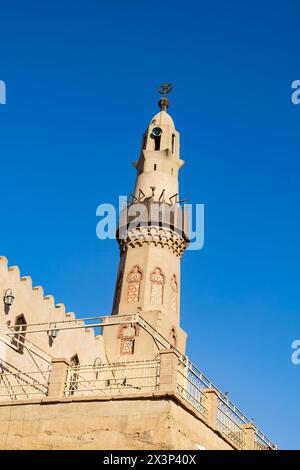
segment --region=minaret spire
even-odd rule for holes
[[[166,95],[172,91],[174,85],[171,83],[165,83],[161,85],[157,88],[157,89],[160,94],[163,95],[161,99],[160,99],[158,103],[161,110],[163,111],[167,111],[167,109],[169,106],[169,101]]]

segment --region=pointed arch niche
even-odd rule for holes
[[[164,279],[164,275],[159,267],[155,267],[150,276],[151,286],[150,304],[161,305],[163,302]]]
[[[130,326],[125,326],[121,328],[120,335],[121,340],[120,347],[120,355],[131,355],[134,353],[135,339],[136,332],[134,326],[128,325]]]
[[[130,272],[127,277],[128,286],[127,289],[127,302],[130,303],[134,303],[139,302],[140,298],[140,290],[142,278],[142,272],[139,266],[135,265]]]

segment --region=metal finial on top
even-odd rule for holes
[[[171,92],[173,88],[173,84],[171,83],[165,83],[161,85],[157,88],[157,89],[160,94],[163,95],[161,99],[159,101],[159,103],[158,103],[162,111],[166,111],[169,106],[169,101],[166,95]]]

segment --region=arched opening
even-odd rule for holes
[[[71,367],[76,367],[80,365],[80,362],[77,354],[76,354],[70,359],[70,363]]]
[[[18,348],[18,352],[22,354],[24,350],[25,336],[27,325],[27,323],[23,314],[22,314],[17,317],[15,322],[14,329],[15,333],[12,340],[12,344]]]
[[[140,294],[140,289],[142,277],[142,273],[139,267],[138,265],[134,266],[130,272],[127,277],[128,286],[127,291],[127,302],[130,303],[134,303],[139,302]]]
[[[71,370],[69,388],[69,395],[74,395],[76,390],[78,389],[79,371],[80,363],[79,358],[77,354],[76,354],[70,358],[70,366]]]
[[[123,355],[131,355],[134,353],[135,337],[135,330],[134,326],[128,325],[130,326],[126,326],[122,327],[120,335],[121,340],[120,349],[120,354]]]
[[[164,276],[160,268],[156,267],[152,272],[150,277],[151,285],[151,290],[150,303],[158,305],[161,305],[163,302],[163,294],[164,280]]]

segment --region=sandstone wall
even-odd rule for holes
[[[119,397],[67,398],[54,401],[49,399],[14,403],[0,404],[0,449],[97,449],[101,450],[132,449],[144,449],[149,450],[164,449],[196,450],[196,445],[211,449],[233,449],[230,445],[215,432],[194,415],[182,406],[176,397],[153,394],[136,397]]]

